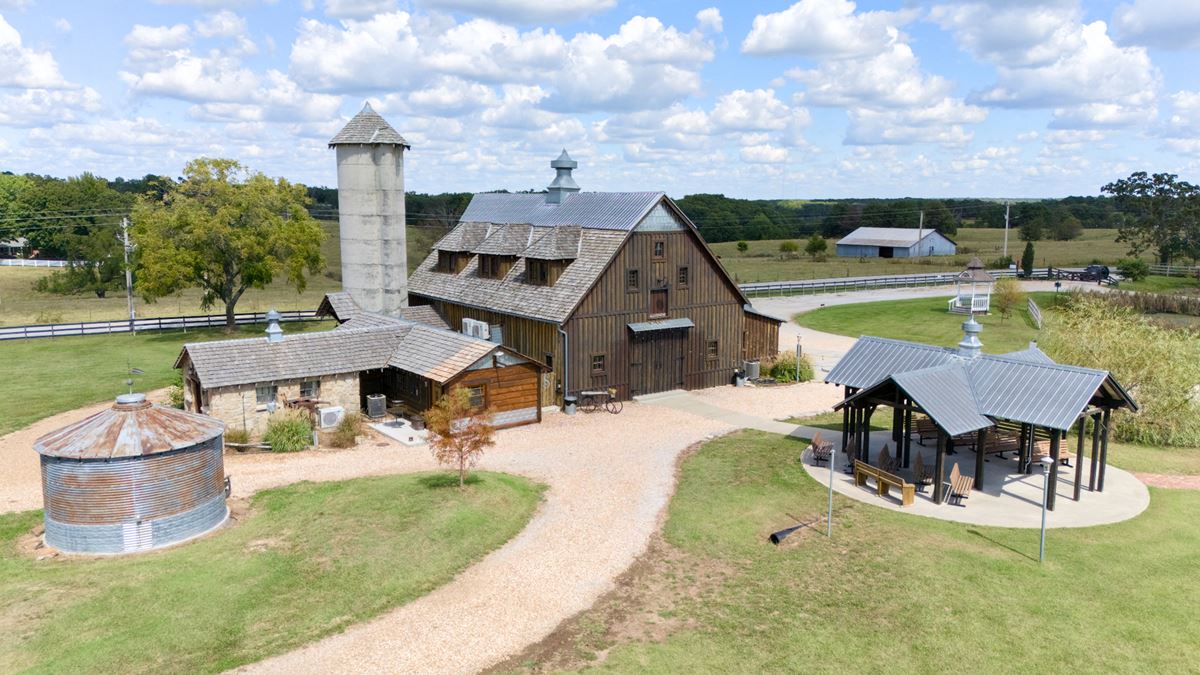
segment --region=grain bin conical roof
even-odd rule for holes
[[[117,397],[116,403],[109,408],[80,421],[44,435],[36,440],[33,447],[39,453],[46,456],[76,459],[104,459],[143,456],[189,447],[221,435],[224,431],[224,424],[213,417],[153,404],[147,401],[144,394],[125,394]]]

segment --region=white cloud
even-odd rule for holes
[[[325,0],[324,7],[325,14],[337,18],[365,19],[375,15],[394,11],[396,7],[396,0]]]
[[[700,10],[696,15],[696,19],[698,27],[704,30],[719,33],[723,31],[723,19],[719,9],[715,6]]]
[[[194,118],[209,120],[263,121],[305,121],[318,122],[336,119],[343,97],[333,95],[312,93],[304,91],[284,73],[273,69],[266,72],[265,82],[256,82],[256,87],[246,99],[252,102],[205,102],[188,111]]]
[[[191,35],[189,27],[184,24],[178,24],[171,26],[149,26],[136,23],[124,39],[124,43],[133,50],[159,50],[176,49],[184,47],[191,43]]]
[[[347,20],[341,27],[310,19],[301,20],[298,36],[293,44],[290,61],[290,73],[306,88],[323,91],[338,91],[388,89],[410,86],[420,79],[420,61],[422,54],[419,41],[414,33],[410,15],[403,11],[376,16],[366,21]]]
[[[0,95],[0,125],[19,127],[47,127],[58,123],[77,121],[83,117],[82,113],[95,113],[103,109],[101,95],[94,88],[87,87],[79,89],[63,90],[28,89],[16,94]]]
[[[876,110],[868,108],[853,108],[848,111],[849,124],[845,143],[866,145],[887,144],[935,143],[951,146],[961,145],[970,141],[974,134],[964,129],[962,125],[981,123],[986,117],[986,111],[978,107],[965,104],[959,99],[946,98],[932,104],[913,108]]]
[[[1113,19],[1113,29],[1122,44],[1137,44],[1160,49],[1200,49],[1200,3],[1192,1],[1166,0],[1134,0],[1133,4],[1123,3],[1116,8]]]
[[[170,63],[154,70],[143,72],[121,71],[120,76],[132,92],[141,95],[162,96],[196,102],[235,102],[249,100],[257,90],[259,79],[252,71],[242,66],[238,59],[214,53],[207,56],[195,56],[185,50],[172,55]]]
[[[0,69],[0,87],[48,88],[52,89],[67,88],[71,86],[61,75],[56,61],[50,52],[37,50],[23,46],[22,39],[19,32],[0,16],[0,61],[3,65]]]
[[[738,89],[722,96],[716,101],[711,118],[720,129],[740,131],[775,130],[783,129],[788,123],[789,110],[788,106],[776,98],[775,91],[768,89],[758,89],[751,91]]]
[[[422,5],[435,9],[460,11],[469,14],[489,17],[501,20],[522,23],[560,22],[575,20],[610,9],[617,5],[616,0],[556,0],[552,2],[545,2],[541,0],[421,0]]]
[[[740,152],[740,156],[743,161],[750,163],[773,164],[788,162],[789,157],[789,151],[785,148],[779,148],[766,144],[743,147]]]
[[[814,70],[792,70],[787,74],[808,86],[799,99],[807,103],[823,106],[839,106],[866,105],[878,107],[898,107],[919,106],[945,98],[953,91],[953,84],[943,77],[921,73],[919,62],[910,47],[903,43],[893,43],[877,54],[861,59],[826,61]]]
[[[974,101],[1005,108],[1053,108],[1052,126],[1066,128],[1111,127],[1135,125],[1153,117],[1161,77],[1143,47],[1120,47],[1112,41],[1104,21],[1083,24],[1081,10],[1076,0],[1058,0],[1042,4],[1023,2],[997,8],[992,4],[978,1],[934,7],[929,16],[945,29],[953,31],[958,44],[978,58],[997,67],[997,82],[972,96]]]
[[[874,11],[855,13],[856,4],[847,0],[802,0],[780,12],[755,16],[751,30],[742,44],[742,51],[751,54],[795,54],[817,58],[843,58],[874,54],[898,38],[898,26],[912,20],[913,14],[909,12]]]
[[[244,18],[229,10],[225,9],[196,21],[196,32],[205,37],[233,37],[244,35],[248,29]]]
[[[55,20],[54,25],[56,30],[62,33],[70,33],[72,30],[72,24],[66,19],[61,17]]]
[[[409,92],[407,96],[407,112],[418,114],[455,117],[476,112],[486,107],[497,103],[498,98],[492,88],[481,84],[468,82],[456,77],[445,76],[427,87]]]
[[[153,118],[138,117],[133,119],[113,119],[74,124],[61,124],[45,129],[32,129],[28,135],[28,140],[53,146],[76,145],[101,153],[135,154],[147,147],[162,147],[180,144],[181,136]]]

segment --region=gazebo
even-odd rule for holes
[[[1047,505],[1053,511],[1064,441],[1074,429],[1077,437],[1073,499],[1080,501],[1085,447],[1086,421],[1091,420],[1089,491],[1103,491],[1112,411],[1120,408],[1137,411],[1137,404],[1108,371],[1057,364],[1032,343],[1027,349],[1003,355],[983,354],[978,336],[982,329],[972,316],[963,324],[964,338],[955,349],[876,337],[862,336],[824,380],[844,387],[845,399],[834,408],[843,412],[842,446],[850,457],[870,462],[869,431],[871,418],[880,406],[892,408],[892,436],[900,466],[909,467],[914,413],[926,415],[936,440],[933,499],[937,503],[944,501],[944,457],[958,445],[975,447],[974,490],[983,489],[986,455],[1009,451],[1018,453],[1019,472],[1030,473],[1037,459],[1038,445],[1048,445],[1048,455],[1053,459]]]
[[[949,311],[954,313],[973,314],[981,313],[985,314],[990,311],[990,297],[995,279],[992,274],[986,271],[982,262],[978,257],[973,257],[964,271],[959,273],[955,278],[955,296],[948,301]]]

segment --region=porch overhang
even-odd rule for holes
[[[676,319],[667,319],[655,321],[629,323],[628,328],[635,333],[643,333],[657,331],[679,329],[685,329],[694,327],[693,321],[687,318],[678,318]]]

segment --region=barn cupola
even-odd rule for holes
[[[573,169],[577,168],[578,163],[570,158],[567,152],[564,148],[559,157],[551,162],[551,167],[555,169],[556,175],[553,181],[548,187],[546,202],[550,204],[562,204],[570,193],[579,192],[580,188],[573,179],[572,174]]]
[[[978,336],[982,330],[982,326],[974,318],[973,312],[962,325],[964,334],[963,338],[957,346],[959,356],[967,359],[974,359],[980,356],[982,344]]]

